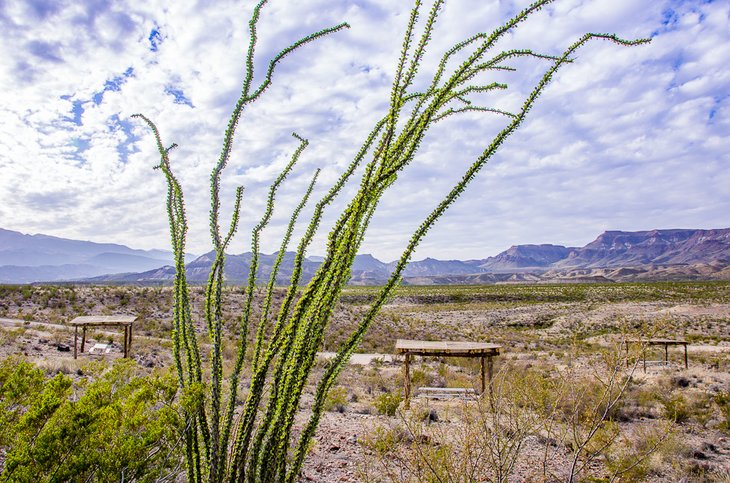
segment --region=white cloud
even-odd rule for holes
[[[598,40],[585,47],[556,78],[525,122],[431,233],[417,255],[441,258],[482,258],[518,243],[586,244],[603,229],[702,228],[729,226],[730,197],[727,193],[730,129],[730,7],[726,2],[601,0],[557,0],[502,41],[499,48],[531,48],[556,55],[587,31],[614,32],[628,38],[652,35],[652,44],[628,49]],[[131,0],[117,2],[68,0],[60,3],[0,2],[0,27],[5,32],[0,54],[0,117],[0,226],[16,230],[123,243],[137,248],[168,246],[162,174],[151,169],[158,159],[147,129],[128,118],[141,111],[157,122],[165,143],[179,143],[171,160],[185,188],[190,222],[189,250],[199,253],[210,247],[207,223],[209,173],[218,156],[223,132],[243,78],[249,8],[236,1],[148,3]],[[385,113],[392,75],[408,13],[407,6],[383,0],[302,1],[271,0],[260,20],[255,82],[260,82],[270,57],[295,39],[346,19],[353,27],[302,49],[282,61],[270,90],[244,116],[222,186],[223,224],[227,224],[236,185],[246,185],[241,233],[232,251],[247,251],[248,229],[258,220],[269,184],[298,144],[290,135],[294,130],[312,142],[282,190],[265,251],[275,250],[275,239],[317,166],[323,168],[317,192],[321,196],[351,159],[376,120]],[[418,158],[385,197],[363,249],[383,259],[395,258],[419,223],[506,121],[500,116],[467,115],[445,121],[433,129]],[[447,4],[421,71],[426,80],[446,47],[480,30],[490,29],[527,4],[521,1],[477,2],[462,0]],[[493,78],[510,83],[510,91],[482,99],[502,108],[516,108],[548,63],[544,61],[517,62],[519,73],[500,73]],[[314,252],[319,251],[335,211],[328,213]],[[341,194],[340,207],[351,190]]]

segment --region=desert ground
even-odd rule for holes
[[[386,305],[330,395],[329,411],[325,414],[301,476],[302,481],[556,481],[730,481],[730,282],[666,282],[662,283],[401,287]],[[104,355],[85,352],[73,360],[73,332],[68,324],[76,315],[137,315],[131,352],[139,375],[171,371],[172,293],[170,287],[60,286],[0,286],[0,358],[23,358],[43,368],[49,376],[60,372],[79,379],[88,377],[87,364],[121,359],[121,330],[90,331],[86,349],[102,342],[112,349]],[[403,363],[393,349],[398,338],[489,342],[501,345],[501,354],[496,357],[491,391],[479,397],[479,361],[460,358],[417,358],[410,371],[415,393],[408,410],[402,401]],[[348,287],[331,321],[313,381],[327,364],[328,356],[349,334],[378,291],[375,287]],[[240,288],[228,287],[225,297],[231,348],[225,354],[233,358],[233,342],[244,297]],[[664,364],[664,348],[632,343],[627,353],[624,341],[663,338],[688,341],[688,366],[685,370],[682,347],[669,347],[669,364]],[[468,390],[460,397],[433,399],[420,394],[418,387],[456,387]],[[191,288],[202,334],[202,287]],[[314,389],[303,400],[305,414]]]

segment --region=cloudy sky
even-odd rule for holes
[[[511,137],[421,246],[415,258],[485,258],[520,243],[586,244],[604,230],[642,230],[658,228],[722,228],[730,223],[730,1],[606,0],[557,0],[500,43],[499,49],[528,48],[555,55],[586,32],[614,32],[626,38],[651,37],[653,43],[630,49],[595,40],[558,74],[518,133]],[[185,189],[190,224],[188,251],[199,254],[208,250],[208,175],[218,155],[223,132],[243,79],[250,1],[0,0],[0,228],[122,244],[138,248],[168,248],[164,178],[151,168],[158,162],[152,138],[130,115],[140,111],[156,121],[166,144],[179,143],[171,161]],[[353,27],[305,47],[282,62],[269,91],[243,115],[230,165],[223,174],[223,219],[229,216],[236,185],[245,186],[242,226],[231,252],[248,251],[249,231],[262,210],[267,187],[295,149],[294,130],[312,143],[282,190],[263,250],[271,253],[289,215],[317,166],[324,170],[315,195],[319,198],[352,158],[369,131],[386,110],[390,84],[411,2],[387,0],[271,0],[261,16],[256,65],[257,83],[271,56],[301,36],[346,20]],[[386,261],[396,258],[414,230],[507,120],[497,115],[469,114],[444,121],[431,131],[415,161],[384,198],[362,250]],[[454,43],[481,31],[490,31],[528,3],[524,0],[502,1],[449,0],[442,13],[421,72],[424,84],[440,55]],[[513,62],[518,71],[484,77],[480,82],[507,82],[508,90],[483,101],[497,108],[514,109],[548,65],[545,61]],[[322,254],[322,241],[334,217],[353,191],[347,190],[332,209],[310,254]]]

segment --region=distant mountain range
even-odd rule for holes
[[[40,281],[59,281],[79,279],[113,273],[145,271],[171,263],[173,259],[172,253],[160,250],[142,250],[132,249],[122,245],[74,240],[38,234],[29,235],[0,228],[0,283],[26,283]]]
[[[713,279],[730,279],[730,228],[706,230],[678,229],[631,232],[607,231],[585,247],[568,247],[550,244],[513,246],[496,256],[473,260],[440,260],[429,258],[409,263],[404,272],[404,284],[544,283],[551,282],[590,282]],[[38,281],[78,280],[95,283],[168,283],[174,278],[174,268],[168,263],[172,259],[170,252],[135,250],[119,245],[84,242],[40,235],[31,236],[0,229],[0,283],[23,283]],[[368,254],[357,255],[352,268],[351,284],[370,285],[383,283],[393,271],[396,262],[385,263]],[[225,279],[232,283],[244,283],[248,275],[252,253],[226,256]],[[213,251],[191,260],[187,265],[188,281],[205,283],[214,256]],[[261,254],[257,279],[268,280],[276,255]],[[276,280],[286,285],[293,269],[294,253],[287,253]],[[311,278],[323,259],[314,256],[306,259],[303,269],[303,282]]]

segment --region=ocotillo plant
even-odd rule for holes
[[[558,69],[570,62],[572,54],[591,39],[600,38],[622,45],[636,45],[649,40],[623,40],[612,34],[585,34],[557,57],[526,50],[493,51],[497,41],[553,0],[537,0],[491,33],[479,33],[458,43],[444,53],[427,89],[417,92],[412,88],[444,1],[435,0],[422,21],[423,2],[416,0],[409,18],[390,95],[390,107],[372,129],[352,162],[316,207],[298,247],[288,288],[276,315],[270,322],[273,291],[278,270],[299,213],[311,194],[317,175],[292,215],[264,294],[260,320],[252,320],[260,234],[270,219],[277,190],[308,143],[295,134],[300,143],[289,164],[271,186],[266,211],[252,234],[252,257],[238,333],[237,350],[226,389],[224,382],[222,294],[225,253],[237,229],[242,188],[237,189],[230,229],[222,234],[219,222],[219,182],[230,155],[237,125],[246,107],[260,97],[272,81],[274,70],[283,58],[305,44],[348,27],[345,23],[309,35],[287,47],[272,59],[261,85],[252,86],[258,17],[267,0],[261,0],[253,10],[243,86],[224,135],[222,151],[211,175],[210,231],[216,255],[206,287],[205,321],[211,346],[205,367],[191,314],[184,262],[187,225],[182,190],[170,167],[169,154],[174,145],[165,147],[153,122],[138,114],[153,130],[161,158],[158,168],[165,174],[168,188],[167,207],[176,266],[173,342],[174,357],[188,422],[185,437],[188,481],[296,481],[323,410],[326,395],[383,304],[400,281],[402,273],[417,245],[525,118]],[[340,293],[350,276],[351,267],[381,197],[414,160],[425,135],[435,123],[463,112],[495,113],[507,117],[507,123],[416,230],[386,284],[318,382],[310,418],[295,440],[292,429],[303,391]],[[518,58],[532,58],[549,63],[544,73],[516,113],[474,104],[472,94],[508,88],[506,84],[483,81],[482,76],[492,70],[515,71],[506,62]],[[361,165],[365,164],[359,187],[328,234],[325,259],[311,280],[296,299],[305,255],[326,209]],[[241,408],[237,407],[241,374],[247,363],[251,379]],[[249,329],[254,328],[253,347],[247,345]],[[466,59],[454,66],[456,56]]]

